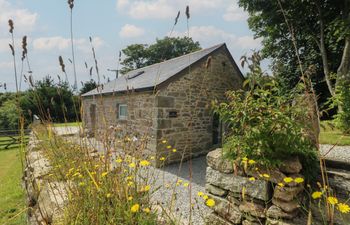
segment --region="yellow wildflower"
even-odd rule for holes
[[[145,191],[149,191],[151,187],[150,185],[146,185],[144,188]]]
[[[131,168],[135,168],[136,166],[137,165],[133,162],[129,164],[130,169]]]
[[[248,164],[250,164],[251,165],[256,163],[255,160],[250,159],[248,162]]]
[[[130,196],[128,197],[128,201],[130,201],[134,198],[131,196]]]
[[[148,208],[144,208],[143,210],[145,213],[149,213],[150,212],[150,208],[146,207]]]
[[[293,181],[293,178],[289,177],[286,177],[282,180],[286,183],[289,183]]]
[[[255,181],[255,177],[250,177],[249,180],[251,181]]]
[[[242,160],[243,161],[248,161],[248,158],[247,157],[243,157]]]
[[[189,182],[188,184],[187,182],[183,184],[184,187],[188,187],[189,186]]]
[[[130,209],[132,213],[135,213],[139,211],[140,205],[139,204],[135,204],[130,208],[132,209]]]
[[[81,186],[85,186],[85,183],[83,182],[81,182],[77,185]]]
[[[153,156],[151,156],[150,159],[153,160],[156,158]]]
[[[176,151],[177,153],[177,149],[175,148],[171,151],[175,153]]]
[[[284,187],[284,184],[280,182],[281,183],[276,184],[280,187]]]
[[[209,199],[206,201],[206,205],[210,207],[216,206],[215,205],[215,203],[214,199]]]
[[[127,183],[129,184],[127,184],[129,187],[133,185],[134,184],[131,180],[130,182]]]
[[[170,149],[173,147],[170,145],[169,145],[165,148]]]
[[[204,195],[203,198],[205,200],[207,200],[209,198],[208,195]]]
[[[97,172],[93,171],[92,170],[91,175],[96,175],[96,173]]]
[[[166,140],[162,140],[163,145],[164,144],[168,142]]]
[[[115,160],[117,163],[121,163],[123,160],[120,158],[119,158]]]
[[[270,178],[270,175],[265,173],[264,175],[263,173],[263,177],[266,178]]]
[[[321,198],[322,194],[322,192],[317,191],[312,193],[312,198],[315,199]]]
[[[104,172],[100,175],[103,177],[107,176],[108,172]]]
[[[143,166],[149,166],[150,164],[150,162],[146,160],[142,160],[141,162],[140,160],[140,165]]]
[[[350,212],[350,208],[349,205],[343,203],[339,203],[337,206],[338,210],[342,213],[346,213],[346,214]]]
[[[94,166],[96,170],[98,167],[99,169],[99,165],[98,164]]]
[[[162,157],[158,160],[162,161],[165,161],[165,157]]]
[[[303,183],[304,182],[304,178],[300,177],[298,177],[293,180],[297,183]]]
[[[200,191],[200,192],[197,193],[198,196],[201,197],[205,194],[204,193]]]
[[[107,193],[106,197],[109,198],[113,195],[111,193]]]
[[[338,203],[338,199],[335,197],[328,197],[327,200],[329,204],[334,205]]]

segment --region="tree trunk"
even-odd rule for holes
[[[318,2],[316,0],[316,4],[319,15],[320,31],[320,41],[321,42],[317,43],[320,50],[321,55],[322,59],[323,69],[327,86],[331,95],[333,96],[335,95],[335,91],[332,84],[330,76],[330,72],[329,68],[328,59],[327,53],[325,45],[325,41],[324,28],[325,30],[324,23],[321,8]]]

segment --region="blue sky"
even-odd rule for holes
[[[189,23],[191,37],[205,48],[225,41],[237,63],[240,57],[254,49],[260,49],[260,40],[253,39],[253,33],[249,30],[247,22],[248,14],[238,7],[236,0],[103,0],[75,0],[75,6],[73,10],[73,19],[77,72],[78,82],[89,80],[90,76],[84,65],[86,61],[89,66],[93,66],[93,60],[88,38],[92,36],[99,65],[101,76],[113,78],[114,74],[107,69],[117,69],[117,55],[120,50],[133,43],[142,43],[149,44],[154,42],[156,38],[162,38],[170,33],[176,14],[180,9],[181,13],[179,21],[171,36],[182,36],[187,34],[187,27],[185,13],[186,4],[190,7],[191,17]],[[65,62],[69,80],[73,84],[73,69],[67,58],[71,58],[70,45],[69,9],[66,0],[0,0],[0,69],[1,83],[6,83],[9,91],[15,89],[13,66],[9,46],[8,19],[12,18],[15,25],[15,35],[17,59],[21,56],[21,39],[23,35],[28,35],[28,53],[34,80],[40,79],[48,74],[57,79],[57,75],[63,76],[58,63],[58,56],[62,56]],[[22,83],[22,89],[27,88],[27,84]],[[20,60],[18,60],[18,70],[20,70]],[[92,77],[96,79],[95,72]],[[29,70],[24,66],[24,71]],[[0,91],[5,91],[1,87]]]

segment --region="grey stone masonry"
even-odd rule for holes
[[[212,207],[213,213],[207,216],[206,224],[289,224],[294,224],[294,221],[304,221],[296,224],[306,224],[306,220],[302,216],[300,212],[300,205],[302,204],[304,185],[304,181],[299,179],[296,183],[295,178],[303,176],[297,173],[303,170],[297,156],[282,162],[283,171],[293,172],[294,174],[283,173],[280,169],[264,169],[254,165],[244,166],[244,162],[241,162],[237,165],[232,161],[223,158],[222,149],[217,149],[207,154],[206,190],[209,197],[215,201],[215,205]],[[293,178],[292,182],[289,181],[285,182],[285,178]]]

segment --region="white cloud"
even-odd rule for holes
[[[228,45],[233,47],[237,49],[245,50],[258,49],[261,47],[261,39],[254,39],[253,36],[237,36],[233,34],[220,29],[213,26],[194,26],[190,28],[190,35],[194,41],[199,41],[203,47],[207,47],[224,42]],[[173,35],[176,36],[187,36],[187,32],[174,32]]]
[[[145,32],[144,29],[141,28],[134,25],[129,24],[125,24],[121,29],[119,33],[120,37],[125,38],[133,38],[142,36]]]
[[[38,38],[33,40],[33,48],[36,50],[48,51],[51,50],[64,50],[70,47],[71,43],[69,38],[65,38],[60,36],[57,36],[53,37],[44,37]],[[79,38],[81,39],[74,39],[74,44],[77,49],[83,51],[89,51],[90,47],[89,42],[88,40],[84,38]],[[100,47],[104,44],[103,40],[99,37],[95,37],[92,41],[95,48],[97,49]]]
[[[139,0],[131,2],[127,0],[117,0],[117,9],[121,11],[126,11],[129,16],[136,19],[165,19],[174,18],[179,10],[184,11],[187,5],[191,6],[190,7],[190,14],[199,12],[203,13],[203,10],[211,10],[216,9],[222,7],[231,1],[225,0],[164,0]]]
[[[118,10],[121,10],[125,8],[130,4],[129,0],[117,0],[117,5],[116,5]]]
[[[0,30],[2,30],[1,34],[5,34],[4,33],[3,31],[7,31],[8,29],[8,20],[11,19],[14,21],[15,32],[16,31],[18,35],[18,33],[23,34],[23,33],[32,31],[34,27],[38,17],[38,14],[36,13],[31,12],[27,9],[19,9],[15,7],[6,0],[0,0]]]
[[[262,38],[260,38],[254,39],[253,36],[242,36],[237,38],[237,45],[240,46],[245,49],[257,49],[261,47],[262,46],[261,43]]]
[[[223,19],[226,21],[238,21],[247,20],[248,18],[248,13],[246,12],[241,8],[239,8],[237,3],[233,3],[235,4],[231,4],[226,10],[225,14],[223,15]]]

